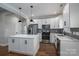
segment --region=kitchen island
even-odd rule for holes
[[[40,42],[39,41],[39,34],[32,35],[30,34],[15,34],[17,35],[13,35],[8,38],[8,51],[10,52],[14,52],[23,54],[28,55],[36,55],[37,51],[38,51]]]

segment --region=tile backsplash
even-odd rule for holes
[[[79,35],[79,32],[73,32],[73,35]]]
[[[79,39],[79,28],[72,28],[71,27],[70,32],[65,32],[66,34],[67,35],[77,39]]]
[[[71,31],[73,35],[79,35],[79,28],[70,28]]]
[[[63,29],[50,29],[50,33],[63,33]],[[38,29],[38,33],[41,33],[42,31],[42,29]]]

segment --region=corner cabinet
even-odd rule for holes
[[[28,55],[36,55],[37,52],[39,48],[39,40],[36,38],[23,38],[15,37],[17,38],[13,37],[10,37],[8,40],[8,47],[9,51],[8,49],[9,52],[14,52],[23,54]]]

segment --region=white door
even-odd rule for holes
[[[9,46],[9,50],[12,51],[18,51],[19,49],[19,39],[17,38],[9,38],[8,42]]]
[[[19,51],[20,49],[20,39],[18,38],[14,38],[14,49],[15,51]]]
[[[9,50],[10,51],[14,51],[14,39],[10,38],[8,40],[8,44],[9,48],[8,46]]]

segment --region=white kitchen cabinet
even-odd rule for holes
[[[9,44],[8,42],[9,48],[9,50],[15,51],[19,50],[20,45],[19,44],[20,40],[19,42],[18,38],[9,38],[8,40]]]
[[[64,26],[64,28],[66,28],[70,26],[70,22],[69,15],[69,4],[66,4],[65,8],[64,6],[63,14]]]
[[[73,28],[78,28],[79,26],[79,3],[71,3],[70,6],[70,27]]]
[[[8,45],[9,53],[10,51],[14,52],[28,55],[36,55],[37,52],[39,48],[39,35],[14,35],[16,36],[12,36],[8,38]]]
[[[60,55],[63,56],[79,56],[79,48],[78,44],[79,46],[79,41],[64,41],[64,40],[60,42]]]
[[[58,37],[54,36],[55,42],[55,47],[57,50],[57,38]]]
[[[70,27],[70,23],[69,16],[68,14],[64,14],[63,18],[64,20],[64,26],[65,28]]]
[[[55,34],[54,33],[50,33],[50,43],[55,43]]]
[[[59,18],[58,23],[59,23],[58,27],[59,25],[59,28],[64,28],[64,23],[63,16],[62,14]]]
[[[20,39],[20,50],[25,52],[29,51],[27,52],[31,52],[33,48],[32,44],[33,46],[33,38],[27,38],[25,39]]]
[[[8,39],[8,43],[9,41],[8,45],[11,45],[7,48],[9,48],[9,50],[14,50],[14,40],[16,39]],[[13,46],[13,47],[12,48],[12,46]]]
[[[55,45],[57,49],[58,55],[63,56],[79,56],[79,40],[77,39],[71,38],[73,37],[65,36],[59,36],[59,34],[57,34],[55,35],[56,39],[56,44]]]
[[[63,24],[65,25],[63,25],[65,33],[66,32],[70,32],[70,13],[69,8],[69,4],[66,4],[63,11],[63,21],[64,19]]]
[[[64,28],[78,28],[79,26],[79,19],[78,21],[79,17],[79,4],[77,3],[73,3],[69,4],[66,4],[65,9],[64,7],[63,14],[64,24]]]
[[[42,42],[42,33],[38,33],[39,35],[39,41]]]

